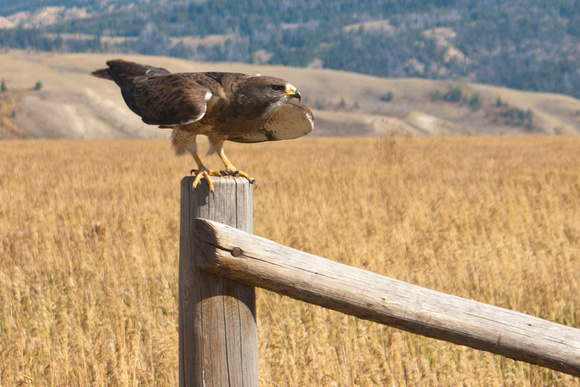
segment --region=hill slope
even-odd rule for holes
[[[544,93],[525,92],[477,84],[407,78],[389,79],[331,70],[296,68],[235,63],[196,63],[174,58],[163,57],[98,54],[47,54],[16,51],[0,54],[0,73],[7,91],[0,93],[0,138],[24,137],[103,138],[165,137],[167,132],[145,124],[125,106],[117,86],[112,83],[89,76],[90,71],[104,66],[106,60],[117,57],[164,67],[174,72],[197,71],[229,71],[275,75],[289,80],[300,89],[304,97],[303,101],[314,110],[316,122],[314,135],[341,135],[360,136],[399,133],[413,135],[518,134],[536,133],[553,134],[580,134],[580,101],[568,96]]]
[[[527,90],[556,92],[580,97],[580,44],[580,7],[577,0],[492,0],[480,1],[438,0],[427,2],[423,0],[398,1],[394,0],[357,1],[345,0],[295,0],[291,1],[265,0],[137,0],[78,0],[3,0],[0,4],[0,47],[58,52],[116,52],[171,56],[198,61],[229,62],[328,68],[386,77],[417,77],[433,79],[456,79],[463,76],[470,81]]]

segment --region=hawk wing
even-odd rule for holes
[[[128,106],[141,117],[144,123],[162,126],[193,123],[203,118],[207,110],[207,103],[212,97],[219,98],[221,86],[213,80],[201,74],[193,73],[189,74],[174,74],[146,76],[134,78],[134,88],[122,88],[122,94]]]
[[[314,118],[312,112],[305,105],[293,99],[278,109],[271,119],[261,128],[256,131],[237,137],[227,139],[230,141],[244,143],[252,143],[268,141],[274,141],[298,138],[311,132],[314,127]]]
[[[145,123],[154,125],[167,126],[193,123],[203,118],[206,113],[208,101],[223,98],[225,94],[221,81],[226,80],[230,83],[235,83],[238,74],[221,75],[217,73],[171,73],[165,69],[121,60],[107,61],[108,68],[95,71],[91,75],[102,78],[112,80],[121,88],[122,95],[129,108],[135,113],[140,116]]]

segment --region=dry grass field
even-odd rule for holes
[[[418,285],[538,316],[580,329],[580,137],[380,138],[308,138],[289,142],[249,145],[227,144],[232,162],[255,176],[260,184],[254,196],[255,233],[286,245]],[[177,299],[180,180],[193,165],[191,159],[174,157],[166,140],[34,140],[0,141],[0,385],[70,386],[103,385],[176,385],[178,376]],[[316,307],[265,291],[258,291],[258,323],[260,342],[260,378],[262,386],[425,386],[530,386],[547,385],[580,386],[580,379],[475,350],[411,334]]]

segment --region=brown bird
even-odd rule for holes
[[[244,143],[250,143],[298,138],[313,131],[313,114],[301,101],[301,95],[295,87],[283,79],[268,76],[213,72],[195,73],[171,73],[165,69],[121,60],[107,61],[108,68],[97,70],[91,73],[97,77],[112,80],[120,87],[125,102],[132,111],[141,117],[145,123],[173,129],[171,140],[176,154],[181,155],[190,152],[197,164],[196,177],[193,184],[195,188],[203,177],[208,181],[209,187],[213,189],[210,176],[232,175],[245,177],[251,182],[256,181],[246,173],[237,169],[226,157],[223,148],[225,140]],[[210,152],[217,151],[225,166],[225,171],[208,170],[197,153],[196,135],[204,135],[209,138]]]

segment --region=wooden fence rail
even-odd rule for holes
[[[351,315],[426,336],[459,344],[539,365],[580,377],[580,330],[517,312],[423,288],[287,247],[266,239],[214,222],[197,218],[196,224],[198,247],[197,257],[198,263],[203,270],[304,301]]]
[[[415,333],[498,354],[580,377],[580,330],[517,312],[423,288],[296,250],[223,224],[219,219],[194,219],[189,217],[189,230],[195,233],[184,237],[191,238],[195,250],[187,258],[194,261],[197,270],[252,286],[260,287],[327,308]],[[253,311],[246,318],[256,318]],[[226,385],[223,378],[217,385]],[[250,362],[252,369],[258,367]],[[180,369],[187,367],[180,363]]]

